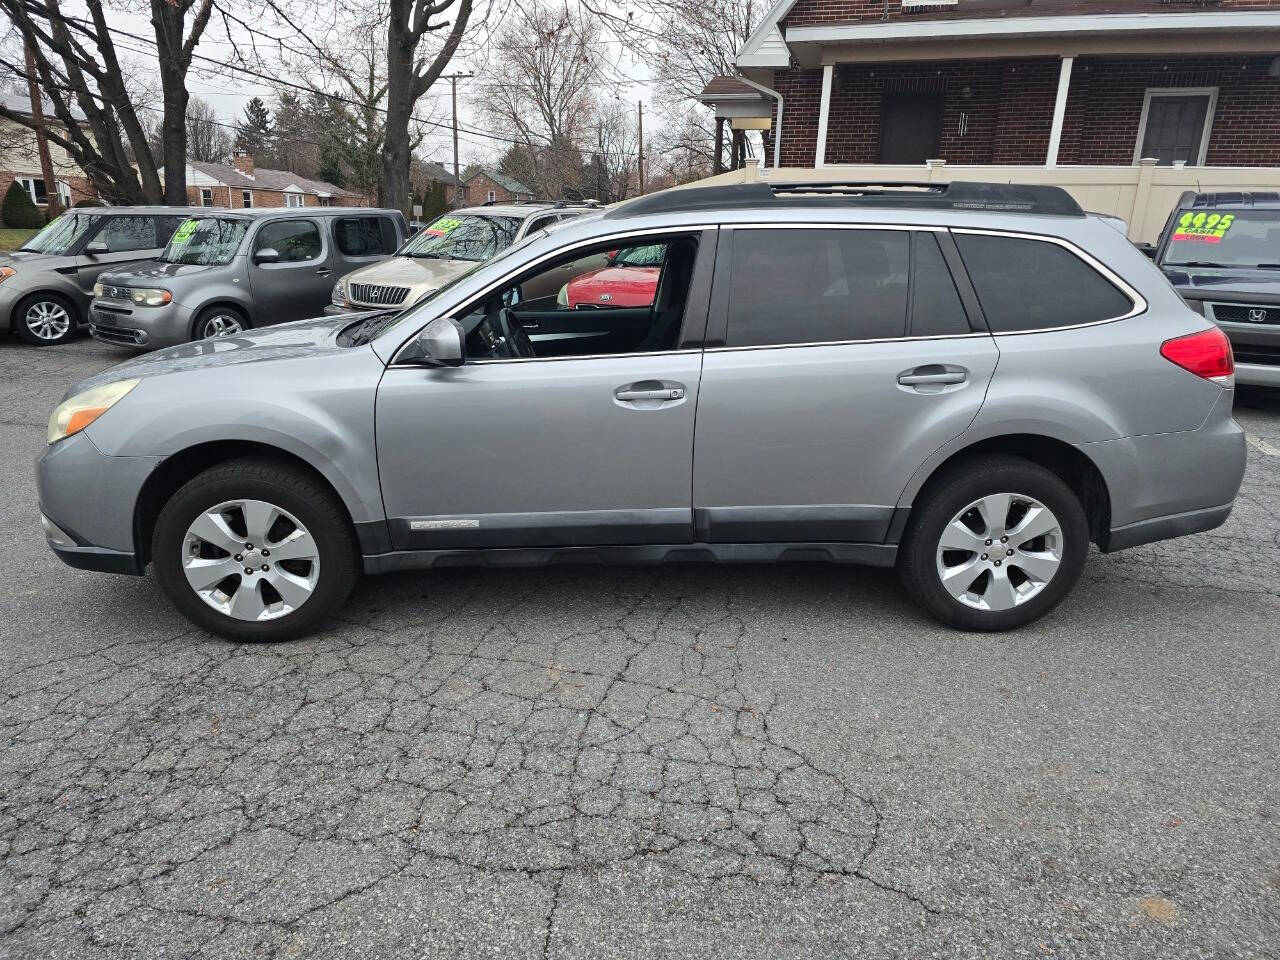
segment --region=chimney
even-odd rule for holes
[[[233,153],[232,164],[236,170],[246,176],[250,177],[254,177],[254,159],[253,155],[243,150],[235,150]]]

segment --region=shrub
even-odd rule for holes
[[[32,201],[24,188],[16,180],[10,186],[0,206],[0,218],[7,227],[21,229],[37,229],[44,226],[44,216]]]

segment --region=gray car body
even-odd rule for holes
[[[322,313],[335,279],[350,270],[387,258],[384,252],[352,257],[339,251],[332,228],[336,219],[377,214],[390,218],[395,225],[397,246],[403,242],[408,228],[401,211],[367,208],[309,207],[248,210],[201,209],[195,216],[245,219],[251,224],[234,256],[227,264],[203,265],[169,263],[154,259],[127,269],[104,272],[99,281],[115,290],[128,291],[135,288],[162,288],[172,293],[173,301],[163,306],[140,306],[114,294],[93,299],[89,327],[95,338],[122,346],[152,349],[191,342],[195,320],[205,310],[221,306],[236,309],[254,328],[293,321]],[[319,257],[310,261],[258,264],[252,261],[257,235],[267,224],[288,220],[307,220],[318,224],[323,248]]]
[[[49,254],[21,251],[0,254],[0,266],[11,266],[16,273],[0,284],[0,328],[12,330],[17,322],[16,307],[32,294],[53,293],[69,301],[77,311],[76,322],[87,324],[94,286],[102,274],[154,259],[164,246],[112,253],[90,254],[84,251],[102,229],[100,225],[88,232],[64,254]],[[100,218],[104,225],[108,218],[127,215],[178,216],[196,212],[199,208],[135,206],[137,207],[76,208],[74,213]]]
[[[1160,356],[1162,341],[1208,329],[1152,264],[1121,235],[1098,219],[955,211],[783,207],[582,218],[516,247],[405,314],[366,346],[340,348],[336,336],[351,320],[332,317],[164,351],[116,367],[68,391],[129,377],[142,378],[137,387],[88,429],[49,447],[38,463],[40,501],[58,554],[73,565],[140,573],[146,564],[148,500],[172,464],[197,465],[248,452],[279,451],[326,478],[352,517],[368,572],[462,561],[532,563],[573,555],[608,560],[820,558],[890,565],[910,507],[930,477],[953,456],[974,449],[1075,451],[1091,465],[1104,488],[1091,518],[1093,537],[1105,551],[1212,528],[1225,521],[1243,476],[1246,441],[1231,416],[1232,390],[1193,375]],[[700,318],[694,294],[680,348],[665,353],[472,362],[450,369],[396,363],[396,356],[431,319],[458,314],[484,292],[565,250],[682,231],[697,232],[714,245],[735,229],[800,225],[982,231],[1028,235],[1067,245],[1128,289],[1136,303],[1131,317],[1063,330],[765,348],[703,346],[703,324],[719,310],[714,288]],[[928,395],[899,386],[896,375],[923,364],[954,364],[971,373],[965,385]],[[618,401],[615,388],[652,379],[686,387],[681,400],[647,409]]]

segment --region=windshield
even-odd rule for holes
[[[1280,267],[1280,210],[1239,209],[1235,210],[1196,211],[1188,210],[1180,213],[1163,259],[1164,266],[1215,266],[1245,268]]]
[[[521,222],[513,217],[465,214],[461,215],[446,215],[439,218],[409,240],[401,250],[399,255],[408,257],[450,259],[479,262],[489,259],[511,246]]]
[[[19,248],[20,250],[54,255],[64,255],[99,222],[101,216],[77,212],[67,212],[57,217]]]
[[[199,217],[186,220],[176,229],[159,260],[163,262],[194,265],[221,265],[229,263],[235,255],[249,227],[249,220],[239,218]]]

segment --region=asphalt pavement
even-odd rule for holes
[[[41,351],[0,336],[0,585],[0,957],[7,958],[705,958],[1280,958],[1280,396],[1242,394],[1236,414],[1251,436],[1247,480],[1229,524],[1211,533],[1090,560],[1079,588],[1053,616],[1016,634],[962,635],[929,622],[907,600],[891,572],[822,565],[455,570],[365,579],[338,622],[310,639],[277,646],[239,646],[193,630],[169,608],[153,581],[73,571],[53,558],[40,531],[32,473],[50,411],[68,385],[122,357],[88,339]]]

